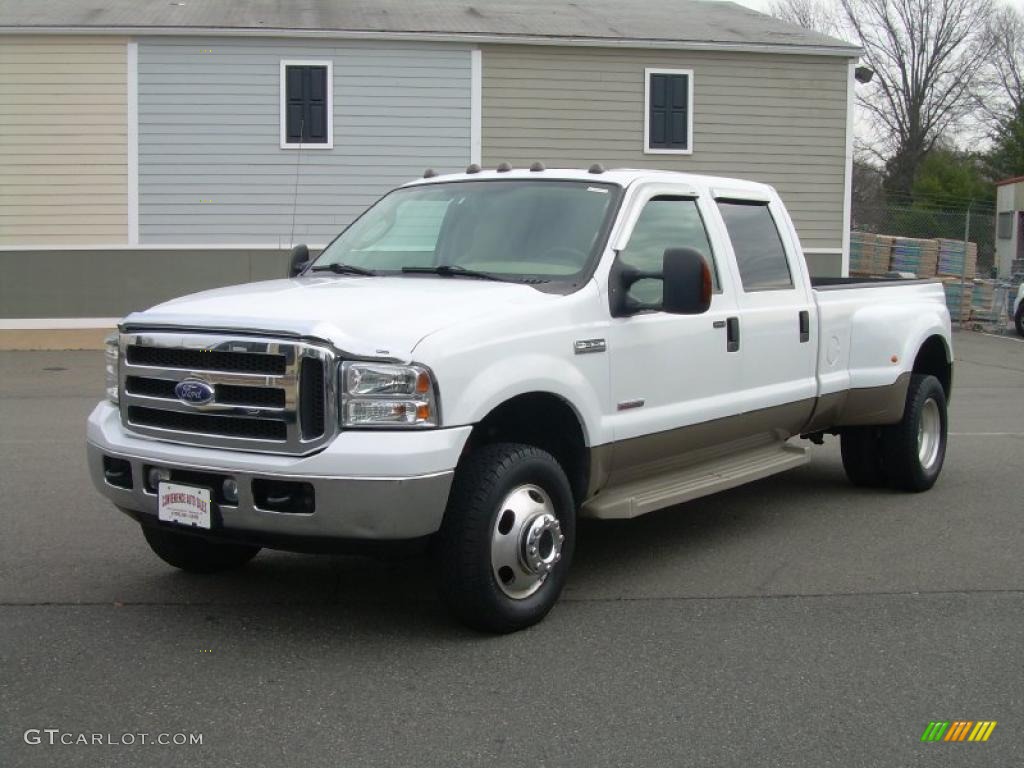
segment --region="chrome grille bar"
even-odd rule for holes
[[[295,340],[203,333],[155,331],[122,333],[120,339],[119,393],[122,423],[133,432],[158,439],[203,446],[298,455],[310,454],[328,442],[336,432],[336,359],[333,350],[324,345]],[[208,402],[192,403],[178,398],[173,389],[185,380],[202,382],[214,393]],[[308,362],[305,378],[301,371]]]

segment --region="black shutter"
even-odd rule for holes
[[[327,143],[327,111],[328,107],[327,90],[327,68],[323,66],[302,66],[286,66],[286,143]]]
[[[649,86],[649,125],[648,146],[653,149],[667,149],[684,150],[689,148],[688,115],[689,76],[677,74],[651,74]]]

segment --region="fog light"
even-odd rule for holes
[[[171,478],[170,470],[164,468],[150,467],[147,473],[147,484],[150,490],[155,492],[158,491],[160,482],[168,482]]]
[[[227,503],[233,504],[237,504],[239,497],[239,489],[237,481],[232,478],[226,478],[222,484],[222,496]]]

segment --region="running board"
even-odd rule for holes
[[[769,445],[763,445],[656,476],[632,481],[605,491],[587,501],[581,509],[581,516],[604,519],[631,518],[728,489],[803,465],[809,461],[807,449],[792,444],[775,442]]]

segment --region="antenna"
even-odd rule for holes
[[[294,239],[294,234],[297,204],[298,189],[299,183],[299,173],[304,134],[304,116],[300,121],[299,144],[297,152],[297,157],[295,173],[295,179],[293,199],[293,205],[291,221],[291,227],[289,239],[289,247],[295,246]]]

